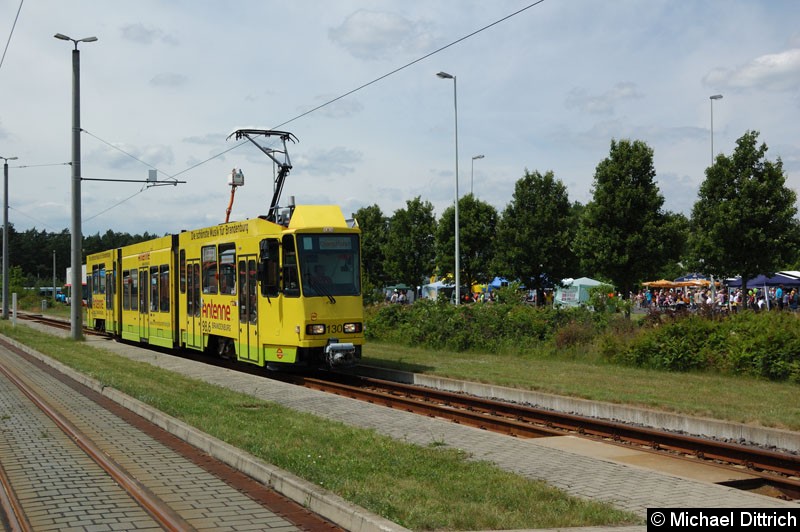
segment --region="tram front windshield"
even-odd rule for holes
[[[361,289],[360,285],[359,238],[357,234],[297,234],[297,247],[303,294],[308,297],[353,296],[360,295]]]

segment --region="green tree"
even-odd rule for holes
[[[612,140],[609,157],[599,163],[595,172],[593,187],[593,199],[587,205],[582,216],[576,243],[576,249],[584,270],[611,281],[617,290],[626,296],[633,287],[643,279],[652,278],[677,250],[671,247],[675,243],[669,236],[667,219],[662,210],[664,200],[654,180],[653,151],[644,141]]]
[[[407,284],[411,286],[416,286],[425,281],[434,272],[436,220],[434,216],[432,203],[424,201],[418,196],[412,200],[406,201],[406,209],[398,209],[389,220],[386,243],[383,249],[385,260],[385,270],[390,279]]]
[[[383,250],[386,245],[389,219],[384,216],[378,204],[361,208],[354,214],[362,233],[361,240],[361,250],[362,268],[365,278],[365,283],[379,288],[388,281],[384,268],[384,259]]]
[[[550,170],[544,175],[537,171],[531,173],[526,170],[524,176],[516,182],[512,200],[503,212],[497,227],[495,266],[497,270],[510,279],[522,281],[529,289],[542,290],[548,279],[558,283],[562,278],[576,276],[577,261],[571,247],[575,232],[573,208],[570,204],[566,187]]]
[[[667,211],[664,216],[664,225],[663,244],[667,254],[665,263],[661,265],[654,278],[663,279],[674,279],[687,273],[687,266],[692,271],[703,271],[702,267],[692,260],[688,248],[688,241],[691,225],[690,221],[683,213],[674,213]]]
[[[730,157],[720,154],[706,171],[706,178],[700,188],[698,200],[693,206],[691,248],[694,255],[702,259],[707,271],[720,277],[727,277],[740,274],[744,281],[756,275],[771,273],[795,260],[797,239],[796,193],[786,186],[786,178],[780,158],[774,163],[765,159],[767,144],[757,145],[759,132],[749,130],[737,141],[735,150]]]
[[[472,193],[459,198],[459,259],[461,284],[468,287],[477,282],[489,282],[492,278],[491,263],[493,252],[498,215],[496,209],[488,203],[478,200]],[[439,222],[436,238],[436,260],[439,273],[443,275],[454,271],[455,263],[455,210],[452,206],[445,209]]]

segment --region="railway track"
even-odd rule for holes
[[[298,375],[270,375],[270,377],[315,389],[377,404],[501,433],[514,437],[531,438],[571,434],[650,452],[665,453],[693,460],[702,460],[725,467],[746,468],[748,472],[779,492],[780,497],[786,499],[800,499],[800,455],[719,441],[600,419],[580,416],[441,390],[364,377],[333,373],[326,373],[324,378]],[[224,363],[225,367],[253,373],[253,367]],[[49,318],[32,315],[29,319],[52,324]],[[750,488],[753,486],[732,484],[735,487]],[[56,321],[55,326],[64,326],[64,322]]]
[[[572,434],[609,443],[633,447],[637,449],[710,462],[725,467],[746,468],[749,473],[780,492],[780,499],[800,499],[800,456],[793,454],[718,441],[599,419],[567,414],[528,406],[377,379],[338,374],[332,374],[328,377],[289,376],[285,378],[300,385],[376,404],[438,418],[516,437],[531,438]],[[737,487],[751,488],[753,483],[745,483]]]
[[[41,529],[57,522],[76,530],[107,526],[129,529],[139,528],[150,521],[152,528],[177,531],[234,529],[244,522],[258,523],[260,519],[282,519],[286,526],[293,525],[300,529],[337,531],[341,529],[241,473],[219,462],[106,398],[50,368],[9,344],[1,341],[3,352],[0,356],[0,385],[3,389],[1,402],[6,406],[0,443],[0,498],[7,529],[25,531]],[[228,506],[237,508],[239,513],[231,516]],[[196,485],[205,486],[201,492],[193,491]]]

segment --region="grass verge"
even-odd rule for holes
[[[576,352],[530,351],[527,355],[437,351],[433,353],[428,350],[371,342],[364,349],[364,363],[384,367],[459,379],[630,405],[736,422],[800,431],[800,397],[797,384],[749,377],[724,375],[707,372],[678,373],[622,366],[587,358]]]
[[[605,504],[580,500],[539,482],[508,473],[486,462],[473,461],[462,451],[435,446],[427,448],[402,443],[368,430],[359,429],[291,410],[225,389],[196,381],[83,344],[45,334],[24,326],[13,327],[7,322],[0,322],[0,333],[15,339],[63,363],[255,456],[326,488],[350,501],[413,530],[480,530],[615,525],[639,523],[638,517]]]

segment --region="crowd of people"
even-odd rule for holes
[[[781,285],[769,287],[752,287],[744,291],[740,288],[731,288],[723,287],[713,290],[709,287],[695,288],[685,287],[679,288],[645,289],[631,296],[636,308],[645,310],[652,309],[666,310],[697,309],[704,305],[710,306],[715,309],[724,310],[735,312],[739,309],[764,310],[786,310],[797,311],[800,304],[800,294],[796,288]]]

